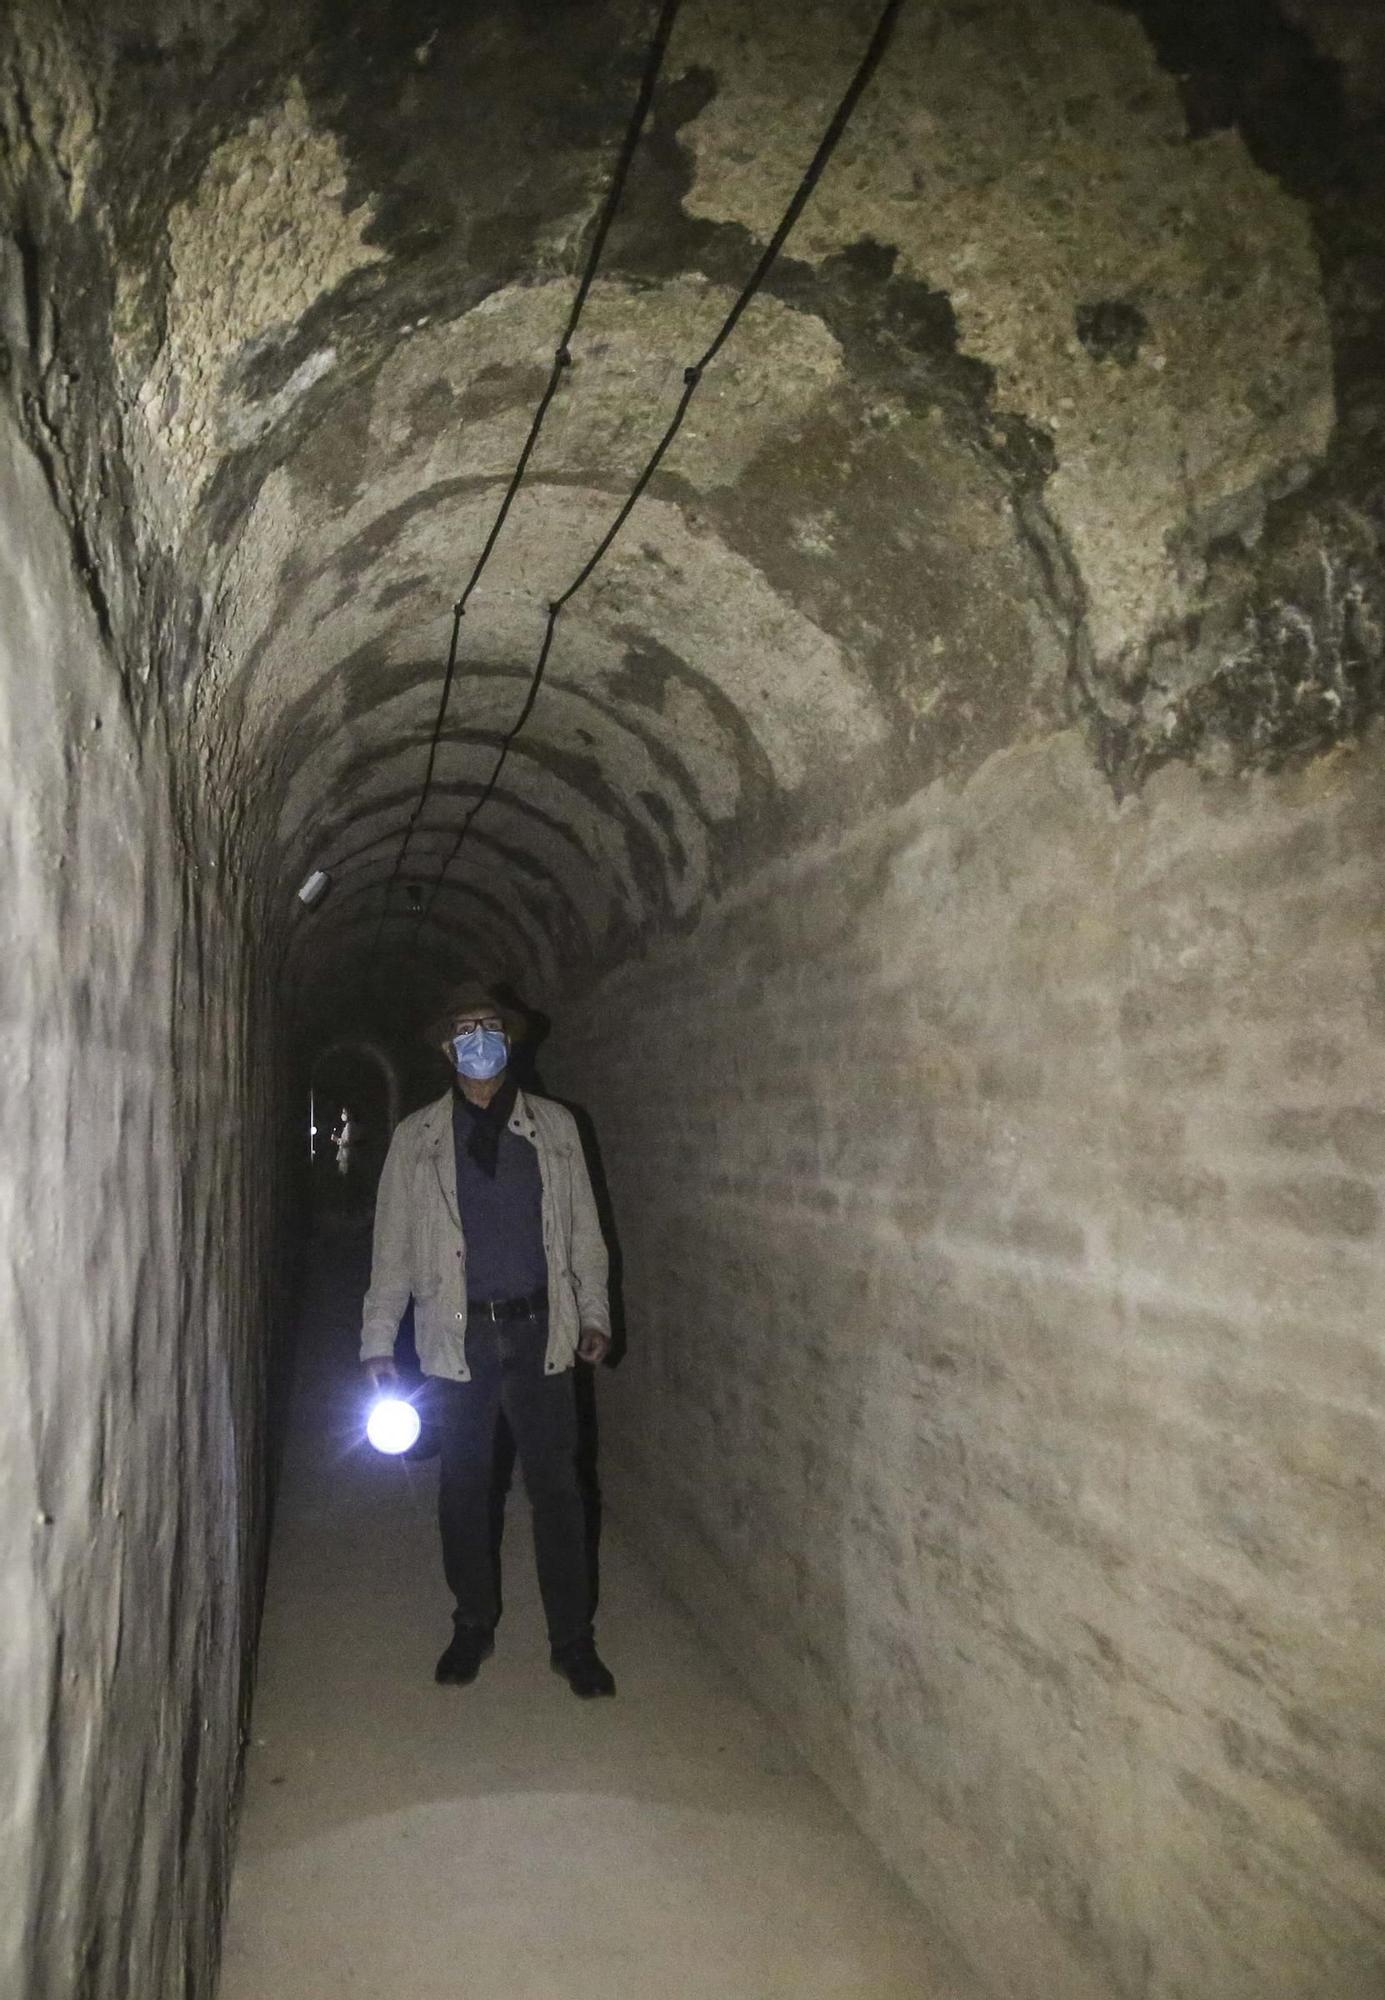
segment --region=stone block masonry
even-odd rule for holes
[[[275,1064],[256,1031],[264,1012],[244,966],[245,923],[214,873],[193,870],[175,828],[170,759],[157,731],[138,741],[37,461],[18,439],[7,410],[0,421],[0,713],[0,1232],[0,1906],[0,1992],[9,2000],[170,2000],[211,1991],[261,1555],[263,1353],[271,1306],[267,1216],[275,1185],[272,1132]]]
[[[617,1513],[650,1534],[682,1591],[1003,1999],[1367,2000],[1385,1987],[1385,1356],[1380,1331],[1385,1036],[1381,744],[1334,753],[1293,776],[1214,782],[1172,769],[1117,806],[1074,737],[1058,734],[760,876],[684,939],[626,967],[596,990],[550,1072],[595,1114],[624,1248],[630,1355],[604,1398],[608,1488]]]

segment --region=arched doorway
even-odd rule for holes
[[[310,1069],[308,1139],[314,1206],[322,1219],[368,1221],[388,1143],[401,1111],[401,1090],[397,1068],[388,1050],[365,1038],[344,1038],[331,1042],[316,1054]]]

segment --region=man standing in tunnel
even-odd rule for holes
[[[429,1035],[453,1067],[453,1084],[440,1100],[401,1122],[390,1144],[377,1199],[371,1281],[364,1308],[361,1359],[377,1387],[395,1380],[394,1344],[409,1297],[414,1297],[417,1346],[441,1436],[439,1511],[445,1576],[456,1600],[453,1638],[436,1665],[439,1682],[467,1685],[492,1651],[499,1608],[492,1530],[492,1495],[497,1426],[502,1411],[512,1431],[532,1509],[536,1561],[554,1668],[581,1697],[612,1695],[616,1684],[595,1650],[583,1504],[577,1476],[573,1361],[597,1364],[610,1349],[607,1254],[575,1121],[564,1107],[519,1088],[509,1061],[525,1019],[480,985],[456,990]]]

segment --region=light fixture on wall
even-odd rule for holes
[[[327,892],[331,881],[330,873],[322,870],[314,870],[305,880],[297,892],[298,900],[310,909],[319,904]]]

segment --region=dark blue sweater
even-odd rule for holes
[[[466,1149],[472,1118],[460,1097],[453,1106],[453,1130],[459,1210],[466,1249],[467,1294],[473,1300],[509,1299],[528,1295],[546,1288],[547,1268],[542,1229],[542,1186],[537,1151],[529,1141],[506,1128],[500,1135],[496,1174],[493,1180],[477,1167]]]

